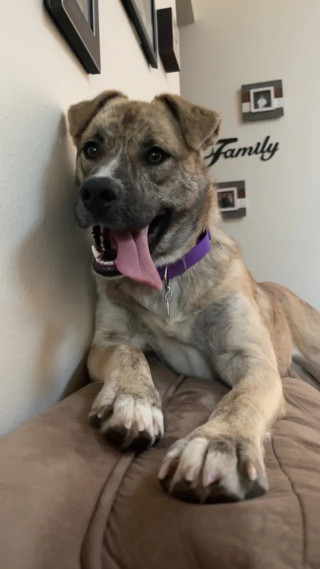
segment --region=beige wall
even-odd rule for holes
[[[0,57],[1,79],[0,102],[1,231],[0,250],[1,276],[0,293],[1,321],[0,432],[4,432],[56,401],[65,391],[83,355],[91,336],[93,300],[88,250],[84,235],[73,220],[73,174],[74,152],[66,131],[64,114],[70,104],[95,95],[103,89],[117,88],[136,98],[149,99],[161,91],[179,92],[179,74],[166,75],[161,67],[156,71],[148,67],[122,6],[120,0],[100,0],[100,21],[102,73],[99,77],[87,75],[43,9],[41,0],[7,2],[0,24]]]
[[[320,230],[320,169],[319,165],[320,131],[320,79],[319,66],[320,38],[319,34],[320,0],[270,0],[266,2],[251,0],[198,0],[194,3],[197,24],[182,28],[180,37],[182,61],[181,88],[183,95],[199,103],[220,111],[223,118],[222,138],[238,137],[240,145],[250,145],[270,134],[272,141],[280,142],[280,150],[271,161],[264,163],[254,157],[249,157],[219,161],[212,171],[218,181],[246,180],[248,215],[245,220],[224,222],[225,230],[235,237],[242,246],[246,262],[258,280],[274,280],[289,287],[320,309],[320,273],[319,252]],[[243,124],[241,120],[238,90],[242,84],[265,81],[282,78],[284,87],[285,117],[278,120]]]

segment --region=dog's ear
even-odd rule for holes
[[[127,99],[127,96],[118,91],[112,90],[103,92],[92,100],[84,101],[70,107],[68,113],[68,118],[70,133],[75,144],[77,143],[82,133],[86,128],[97,113],[99,111],[110,101],[117,98],[123,98]]]
[[[178,121],[183,135],[188,145],[195,150],[204,150],[209,147],[214,145],[216,139],[219,133],[221,123],[221,119],[218,113],[200,106],[191,103],[185,99],[177,95],[168,94],[164,94],[155,98],[156,101],[161,101],[166,104],[170,111]]]

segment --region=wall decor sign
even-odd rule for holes
[[[165,8],[157,11],[158,33],[158,38],[159,54],[165,69],[167,73],[176,72],[180,70],[179,30],[173,14],[172,8]]]
[[[222,215],[223,219],[229,219],[240,218],[246,216],[246,196],[245,181],[241,180],[242,181],[224,182],[215,184],[217,191],[217,195],[219,208]]]
[[[44,0],[44,4],[46,9],[75,54],[80,61],[87,72],[91,74],[99,74],[101,70],[100,55],[99,22],[98,0]]]
[[[262,142],[258,142],[252,146],[235,147],[230,145],[239,142],[237,137],[232,138],[220,139],[205,158],[209,159],[208,168],[214,164],[222,157],[226,159],[248,156],[260,156],[260,159],[265,162],[271,159],[279,149],[279,142],[270,142],[270,136],[266,136]]]
[[[155,0],[122,0],[122,3],[134,27],[140,42],[143,51],[148,61],[153,68],[158,68],[157,57],[158,45],[156,12],[155,7]]]
[[[283,94],[282,80],[275,80],[273,81],[243,85],[241,89],[242,115],[244,122],[272,119],[278,118],[284,115]]]

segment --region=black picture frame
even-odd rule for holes
[[[44,0],[45,7],[60,31],[87,72],[91,74],[98,74],[101,72],[100,49],[99,24],[99,13],[98,0],[87,0],[87,12],[90,16],[91,23],[87,18],[76,0]]]
[[[179,37],[177,25],[174,19],[172,8],[167,8],[157,10],[158,34],[158,44],[159,54],[163,64],[164,68],[167,73],[176,72],[180,71],[179,42]]]
[[[126,11],[134,26],[141,44],[142,49],[148,61],[153,68],[158,68],[158,46],[157,25],[157,21],[155,5],[155,0],[150,0],[151,10],[153,36],[151,39],[149,36],[140,14],[139,8],[135,0],[122,0],[122,3]]]

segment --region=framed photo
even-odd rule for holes
[[[281,118],[284,114],[283,91],[282,80],[275,80],[273,81],[244,85],[241,88],[242,117],[244,122]]]
[[[93,74],[97,74],[101,73],[100,54],[99,21],[98,0],[44,0],[44,4],[48,12],[64,37],[87,72]]]
[[[167,73],[180,71],[180,60],[179,37],[179,31],[173,13],[172,8],[165,8],[157,11],[158,31],[158,36],[159,54],[165,69]]]
[[[155,0],[122,0],[123,5],[137,33],[143,51],[148,61],[153,68],[157,68],[158,66],[157,56],[158,44],[157,29],[155,3]]]
[[[221,213],[222,212],[234,211],[238,209],[237,196],[237,189],[236,187],[217,189],[218,197],[218,202]]]
[[[246,195],[245,180],[238,180],[240,181],[226,182],[216,183],[218,203],[223,220],[244,218],[246,215]]]
[[[274,87],[272,86],[267,88],[251,89],[250,94],[250,100],[251,112],[255,113],[258,112],[266,112],[274,109],[274,99],[275,101],[274,92]]]

